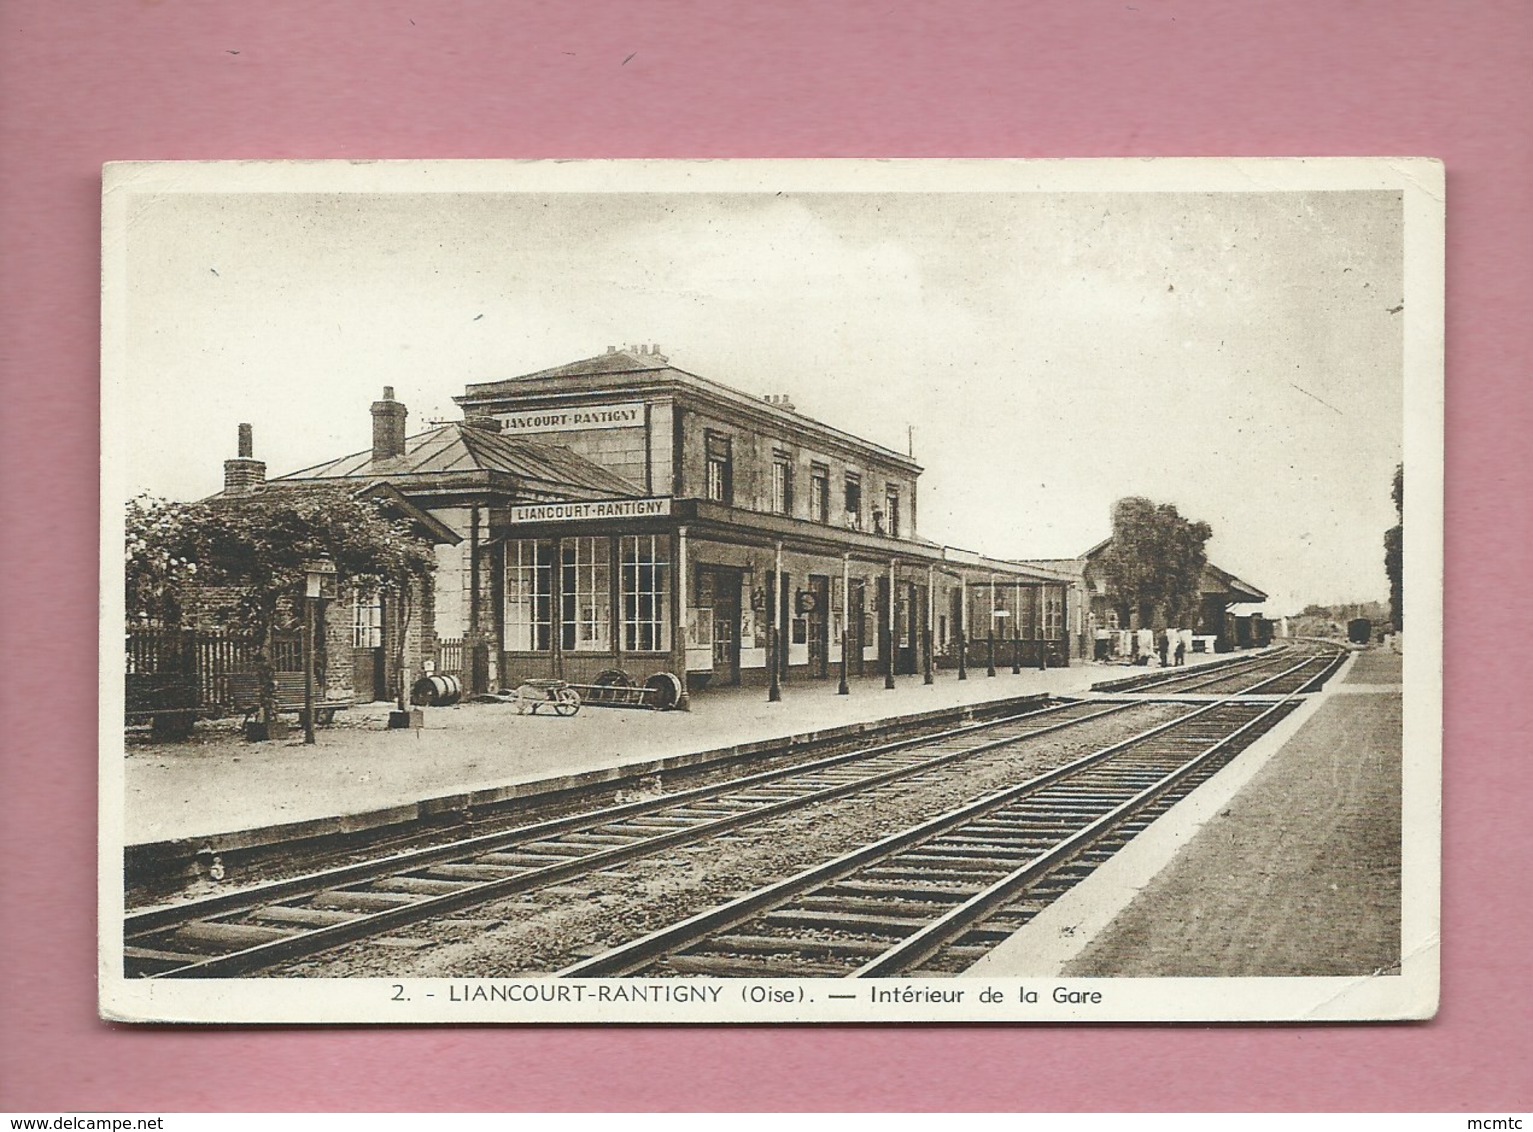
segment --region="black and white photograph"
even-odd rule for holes
[[[1014,161],[163,162],[108,165],[103,206],[100,984],[103,1017],[142,1022],[620,1023],[1261,1021],[1430,1018],[1438,1007],[1442,677],[1443,171],[1429,159],[1331,158]]]

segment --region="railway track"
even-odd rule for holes
[[[955,974],[1005,938],[1276,723],[1299,702],[1293,695],[1276,702],[1215,702],[1131,738],[669,927],[563,969],[560,976],[854,977]]]
[[[226,977],[246,973],[480,903],[566,881],[667,849],[705,840],[806,806],[936,775],[952,764],[1073,726],[1130,710],[1134,703],[1071,702],[848,752],[643,801],[629,803],[320,872],[207,899],[133,913],[124,919],[124,972],[130,977]]]
[[[1104,685],[1103,690],[1113,695],[1138,695],[1171,696],[1194,694],[1205,695],[1285,695],[1319,688],[1345,659],[1346,654],[1333,650],[1311,653],[1299,649],[1285,648],[1268,655],[1221,664],[1169,672],[1165,670]]]
[[[704,842],[821,802],[936,781],[961,761],[979,759],[1027,740],[1130,710],[1141,703],[1127,698],[1071,702],[842,753],[639,802],[633,802],[328,870],[214,898],[130,914],[124,921],[124,969],[129,977],[227,977],[260,971],[285,961],[444,916],[472,905],[574,881],[658,852]],[[1314,681],[1313,657],[1270,675],[1270,665],[1241,670],[1248,691],[1281,679]],[[1201,718],[1207,708],[1197,708],[1183,718]]]

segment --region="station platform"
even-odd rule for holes
[[[1364,976],[1397,972],[1401,956],[1402,657],[1370,650],[1356,655],[1327,688],[1141,834],[1136,840],[965,973],[985,977],[1169,977]]]
[[[853,679],[849,696],[837,695],[837,680],[786,683],[781,702],[768,703],[766,688],[710,689],[692,696],[690,712],[659,712],[586,706],[574,717],[520,713],[509,703],[470,703],[426,710],[423,730],[385,730],[390,702],[359,705],[338,715],[334,724],[316,729],[316,744],[306,746],[296,725],[284,741],[244,742],[236,720],[198,724],[190,740],[150,743],[146,735],[130,735],[123,766],[124,844],[128,848],[200,842],[220,851],[397,825],[437,814],[728,757],[744,745],[767,745],[790,736],[817,736],[866,728],[872,724],[998,700],[1042,694],[1081,694],[1097,683],[1148,670],[1120,665],[1089,664],[1048,670],[999,668],[993,678],[980,666],[960,682],[955,670],[939,670],[930,686],[919,676],[898,676],[895,690],[885,689],[882,676]],[[1231,658],[1195,653],[1188,666]]]

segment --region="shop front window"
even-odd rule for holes
[[[513,651],[550,651],[552,644],[552,589],[554,561],[557,555],[557,544],[553,541],[524,539],[507,541],[506,548],[505,618],[506,647]]]
[[[621,542],[622,642],[624,651],[663,652],[669,650],[669,564],[667,560],[667,536],[660,535],[624,536]]]
[[[611,594],[609,557],[611,544],[606,537],[582,537],[563,540],[561,554],[561,645],[565,650],[601,652],[610,650],[609,626]]]

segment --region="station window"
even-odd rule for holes
[[[885,514],[888,536],[895,537],[900,537],[900,500],[898,486],[890,483],[886,488],[886,501]]]
[[[621,563],[622,587],[623,647],[625,651],[667,651],[669,647],[669,567],[666,550],[666,535],[623,536]]]
[[[610,583],[610,540],[604,537],[581,537],[563,540],[561,551],[561,648],[572,651],[608,651],[610,647],[611,588]]]
[[[361,649],[382,647],[382,601],[380,593],[376,590],[354,590],[352,647]]]
[[[826,465],[816,463],[811,466],[811,488],[810,495],[811,517],[814,522],[829,523],[829,492],[830,472]]]
[[[552,641],[552,594],[553,568],[557,553],[557,542],[525,539],[507,541],[506,548],[505,627],[507,648],[514,651],[549,651]]]
[[[773,513],[786,515],[792,512],[792,467],[790,454],[784,451],[776,450],[773,456],[771,509]]]
[[[1039,604],[1038,597],[1039,591],[1037,587],[1024,587],[1018,590],[1019,603],[1018,614],[1018,635],[1025,640],[1037,639],[1039,635]]]
[[[845,477],[845,510],[848,526],[860,530],[862,526],[862,489],[860,475],[848,472]]]
[[[1043,590],[1044,604],[1043,629],[1045,639],[1052,641],[1062,640],[1064,636],[1065,602],[1063,590],[1057,587],[1048,587]]]
[[[706,495],[708,499],[729,505],[733,504],[732,465],[732,446],[731,437],[710,431],[705,433],[706,477]]]

